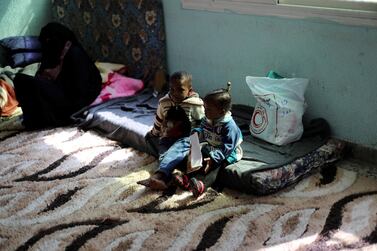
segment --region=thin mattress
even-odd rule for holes
[[[313,120],[309,123],[304,125],[304,134],[299,141],[283,146],[277,146],[252,137],[248,130],[248,122],[252,114],[252,107],[241,105],[233,105],[232,110],[233,116],[243,132],[244,136],[243,148],[244,156],[242,160],[235,164],[229,166],[222,171],[219,176],[221,182],[225,186],[245,192],[257,194],[266,194],[274,192],[294,183],[321,167],[338,160],[341,156],[343,146],[340,142],[330,138],[330,129],[326,121],[322,119]],[[143,138],[153,125],[155,114],[160,96],[154,96],[152,90],[147,89],[134,96],[114,99],[93,107],[86,108],[73,115],[74,119],[83,130],[94,130],[107,137],[125,145],[150,154],[154,152]]]

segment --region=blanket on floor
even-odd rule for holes
[[[352,162],[343,161],[325,172],[319,172],[303,180],[295,186],[269,196],[257,197],[226,189],[220,192],[210,189],[196,200],[189,192],[173,189],[163,192],[151,191],[135,183],[150,176],[157,164],[155,158],[130,148],[122,148],[115,142],[101,137],[90,131],[84,132],[76,128],[69,127],[31,132],[23,132],[0,141],[0,250],[194,250],[339,250],[361,248],[377,248],[376,224],[377,220],[377,183],[375,178],[358,175]]]

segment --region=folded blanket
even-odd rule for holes
[[[145,87],[142,80],[135,79],[124,76],[115,72],[110,72],[108,75],[108,80],[102,85],[102,89],[99,95],[91,105],[96,105],[115,98],[132,96]]]
[[[0,131],[19,130],[23,128],[21,124],[21,120],[22,110],[18,105],[18,103],[14,89],[13,80],[17,73],[23,73],[29,75],[34,76],[37,71],[39,67],[39,63],[35,63],[25,67],[21,67],[13,68],[9,66],[4,67],[0,68]]]
[[[13,80],[14,78],[17,73],[21,73],[32,76],[36,76],[35,75],[39,67],[40,63],[34,63],[23,67],[19,67],[13,68],[9,66],[4,67],[0,67],[0,79],[2,79],[7,82],[10,86],[14,87],[13,82]]]
[[[5,81],[1,79],[0,80],[0,115],[3,116],[9,117],[10,116],[14,113],[18,106],[18,102],[16,99],[15,93],[13,88]]]

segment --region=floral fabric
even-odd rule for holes
[[[297,182],[316,170],[320,167],[336,161],[340,159],[344,148],[344,143],[335,139],[331,139],[326,143],[314,151],[290,163],[274,169],[262,171],[258,171],[251,173],[239,173],[235,183],[233,178],[233,184],[230,185],[231,187],[245,192],[261,195],[269,194],[276,192]],[[226,168],[237,168],[235,167],[229,166]],[[237,175],[235,171],[233,174]]]
[[[161,0],[52,0],[53,19],[65,25],[73,30],[86,51],[95,61],[118,63],[126,65],[129,71],[129,76],[134,78],[141,79],[148,81],[152,79],[157,70],[161,69],[166,72],[166,49],[163,10]]]
[[[18,105],[18,101],[16,99],[15,93],[13,87],[7,83],[7,82],[2,79],[0,79],[0,116],[3,117],[3,116],[7,117],[13,115],[13,114],[16,110]]]

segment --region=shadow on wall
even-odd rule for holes
[[[6,37],[20,35],[38,35],[40,31],[41,27],[48,23],[51,19],[51,0],[40,0],[36,1],[30,0],[2,0],[0,3],[0,26],[2,27],[0,31],[0,39]]]

